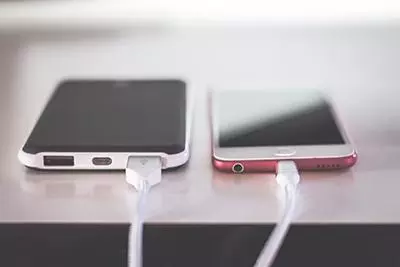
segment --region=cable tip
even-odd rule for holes
[[[277,166],[277,170],[276,172],[277,174],[276,179],[279,185],[284,186],[285,186],[289,184],[296,186],[299,182],[300,181],[300,177],[299,172],[296,165],[294,161],[287,160],[289,161],[279,161]]]
[[[130,156],[127,163],[126,170],[125,175],[126,173],[126,182],[135,187],[139,191],[143,190],[143,185],[146,184],[151,187],[161,182],[161,175],[162,165],[161,158],[157,156]]]

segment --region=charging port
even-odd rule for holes
[[[72,156],[44,156],[43,159],[44,166],[74,166],[74,157]]]
[[[92,159],[92,163],[95,165],[99,165],[103,166],[110,165],[112,163],[112,159],[108,157],[95,157]]]

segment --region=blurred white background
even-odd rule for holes
[[[381,21],[392,21],[400,18],[400,0],[342,0],[330,1],[308,0],[281,0],[277,1],[255,0],[172,0],[166,1],[156,0],[26,0],[0,0],[0,29],[5,30],[21,29],[60,28],[100,28],[98,29],[128,27],[142,23],[178,24],[183,23],[258,23],[264,22],[293,23],[332,23],[370,21],[374,22]]]

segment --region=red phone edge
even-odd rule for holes
[[[357,161],[358,157],[356,151],[351,155],[342,157],[326,158],[313,158],[291,159],[286,160],[294,160],[299,170],[316,170],[339,169],[344,169],[352,167]],[[226,172],[234,172],[233,168],[236,164],[240,164],[244,167],[242,172],[275,172],[276,166],[279,159],[269,160],[231,160],[227,161],[214,158],[213,156],[213,164],[215,168],[221,171]]]

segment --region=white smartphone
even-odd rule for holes
[[[186,163],[189,158],[189,145],[191,121],[191,103],[187,88],[186,83],[180,80],[71,80],[60,83],[50,99],[26,142],[19,153],[19,160],[27,167],[42,169],[125,169],[129,155],[157,156],[162,157],[163,169],[177,167]]]
[[[263,171],[274,171],[278,160],[294,160],[300,169],[308,170],[348,168],[356,163],[357,156],[348,136],[341,125],[328,99],[316,91],[308,90],[278,91],[248,90],[212,91],[211,105],[212,111],[213,155],[213,164],[219,170],[238,173],[242,172]]]

